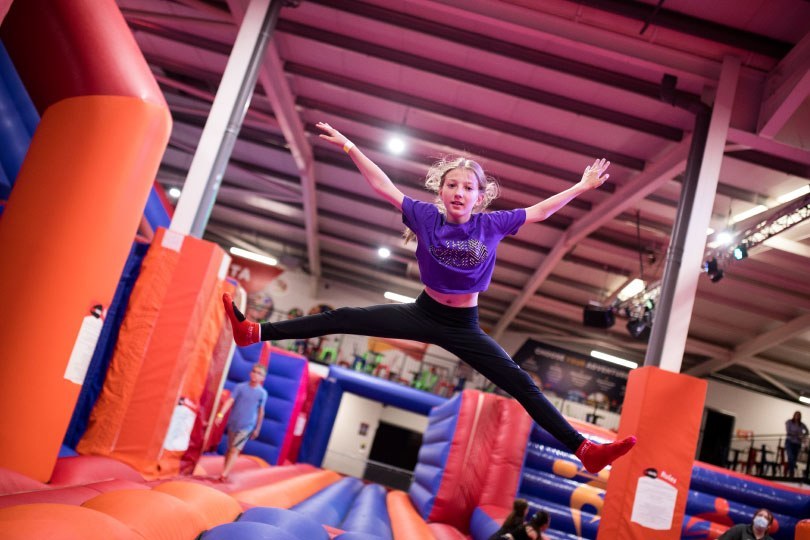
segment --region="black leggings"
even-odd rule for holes
[[[546,398],[531,379],[494,340],[479,328],[477,307],[455,308],[441,304],[423,292],[414,303],[377,305],[363,308],[342,308],[314,315],[261,325],[261,340],[303,339],[331,334],[351,334],[412,340],[438,345],[460,358],[518,401],[535,421],[573,452],[584,439]]]

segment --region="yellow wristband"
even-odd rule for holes
[[[353,142],[349,140],[347,140],[347,141],[343,146],[343,151],[348,154],[354,146],[355,146]]]

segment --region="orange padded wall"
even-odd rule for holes
[[[7,411],[0,416],[0,465],[45,482],[50,476],[83,380],[82,364],[74,362],[70,380],[65,376],[82,322],[96,303],[108,308],[135,235],[171,129],[171,119],[162,95],[114,0],[27,0],[13,2],[0,28],[0,36],[42,118],[18,176],[0,224],[0,293],[7,312],[0,333],[0,410]]]
[[[88,429],[76,449],[81,453],[108,455],[130,464],[148,478],[176,474],[179,469],[180,450],[164,451],[164,443],[175,410],[181,399],[195,409],[206,381],[199,374],[206,371],[224,320],[220,298],[229,259],[220,247],[210,242],[186,236],[160,228],[156,234],[132,294],[103,390],[92,412]]]
[[[0,225],[0,293],[7,310],[0,340],[0,409],[15,413],[0,415],[0,465],[43,481],[48,481],[81,386],[66,379],[64,374],[83,320],[94,304],[109,306],[133,240],[170,129],[166,109],[132,97],[96,97],[70,98],[48,108],[35,135]],[[147,147],[132,144],[140,139],[155,142]]]
[[[708,382],[692,377],[665,371],[655,367],[645,367],[631,371],[623,404],[618,439],[634,434],[638,437],[638,443],[627,455],[616,461],[611,470],[597,540],[679,540],[682,527]]]

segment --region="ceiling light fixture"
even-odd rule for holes
[[[797,198],[805,195],[810,193],[810,184],[809,184],[778,197],[777,198],[777,203],[782,204],[786,202],[791,201]]]
[[[810,397],[804,396],[799,396],[798,400],[803,403],[810,405]]]
[[[641,292],[645,290],[646,285],[643,279],[635,278],[620,291],[617,296],[618,300],[623,302],[624,301],[635,296]]]
[[[725,245],[729,245],[733,240],[733,236],[730,232],[726,231],[721,231],[717,236],[716,241],[720,244]]]
[[[229,250],[232,255],[250,260],[271,266],[275,266],[278,264],[278,260],[272,257],[255,253],[238,247],[231,247]]]
[[[381,258],[387,258],[391,256],[391,252],[389,248],[385,247],[380,247],[377,251],[378,256]]]
[[[406,149],[406,145],[404,140],[398,136],[392,136],[388,141],[387,145],[388,149],[391,153],[399,155],[403,153]]]
[[[609,362],[633,369],[638,368],[638,363],[631,361],[596,350],[591,350],[590,355],[592,357]]]
[[[768,207],[764,205],[758,205],[750,209],[742,212],[732,217],[730,221],[732,224],[737,223],[743,221],[748,218],[756,215],[768,210]]]
[[[410,297],[402,295],[388,291],[383,294],[385,298],[396,302],[405,303],[410,303],[415,302],[415,298]]]
[[[168,192],[168,196],[172,198],[177,199],[179,198],[182,192],[179,188],[175,187],[171,187]]]

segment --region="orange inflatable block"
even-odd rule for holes
[[[257,487],[237,492],[231,494],[236,500],[248,507],[263,506],[288,509],[319,491],[340,480],[341,476],[337,472],[326,470],[321,470],[280,481],[271,485]]]
[[[209,529],[226,522],[234,521],[242,511],[241,506],[230,496],[211,487],[196,483],[181,481],[171,481],[156,486],[152,490],[171,495],[183,501],[200,513],[205,520],[204,528]]]
[[[403,491],[395,490],[388,493],[386,497],[386,501],[391,523],[394,540],[436,540],[429,527],[413,506],[407,494]]]
[[[795,540],[810,540],[810,519],[804,519],[797,524],[795,531]]]
[[[26,540],[50,538],[57,538],[61,540],[143,540],[143,538],[121,522],[104,513],[84,507],[61,504],[27,504],[0,509],[0,528],[3,540]]]
[[[199,511],[175,496],[153,490],[121,490],[102,494],[85,502],[82,506],[111,516],[145,539],[154,540],[187,540],[195,538],[205,529],[206,520]],[[113,535],[107,538],[118,538]]]

